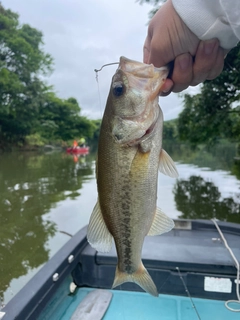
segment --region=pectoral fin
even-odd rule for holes
[[[92,247],[98,251],[103,252],[108,252],[111,250],[112,244],[112,236],[108,230],[103,218],[101,210],[99,203],[99,201],[98,200],[94,208],[91,216],[90,219],[88,227],[87,236],[88,241]]]
[[[150,229],[148,233],[149,236],[159,235],[169,231],[174,227],[174,223],[173,220],[166,215],[160,210],[162,209],[157,208],[155,214],[153,222]]]
[[[178,172],[174,163],[172,159],[164,149],[162,149],[160,154],[159,163],[159,171],[164,174],[174,178],[177,178],[178,176]]]

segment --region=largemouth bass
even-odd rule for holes
[[[121,57],[118,69],[113,77],[100,131],[96,169],[96,174],[98,190],[98,200],[91,216],[88,228],[88,241],[97,251],[104,252],[110,251],[113,237],[116,246],[118,261],[113,288],[125,282],[135,282],[147,292],[158,297],[157,288],[141,261],[141,252],[145,236],[162,234],[172,229],[174,225],[173,221],[168,217],[156,206],[157,196],[157,185],[158,171],[176,178],[178,174],[171,157],[162,149],[162,139],[163,117],[162,112],[158,104],[158,94],[168,74],[168,67],[159,68]]]

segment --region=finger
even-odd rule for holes
[[[174,85],[172,80],[167,78],[164,84],[161,89],[160,96],[166,96],[170,94],[173,86]]]
[[[215,68],[212,68],[209,73],[207,77],[207,80],[212,80],[219,76],[221,73],[223,69],[224,65],[224,61],[225,51],[220,47],[218,50],[218,51],[215,64]]]
[[[174,83],[174,85],[172,91],[175,92],[179,92],[185,89],[191,84],[193,76],[193,59],[190,53],[185,53],[180,55],[175,59],[173,72],[171,78]]]
[[[193,77],[191,85],[195,86],[204,81],[210,77],[214,78],[221,73],[223,65],[224,57],[223,50],[220,50],[219,43],[218,39],[210,39],[212,40],[201,41],[199,45],[197,50],[193,67]]]

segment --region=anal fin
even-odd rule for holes
[[[174,221],[165,214],[162,212],[160,208],[157,208],[155,214],[154,219],[152,223],[151,227],[148,233],[149,236],[159,235],[170,231],[174,226]]]

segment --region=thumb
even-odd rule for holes
[[[147,64],[151,63],[149,62],[150,54],[150,45],[151,41],[150,41],[149,37],[147,37],[144,44],[143,51],[143,62]]]
[[[174,54],[173,45],[171,41],[171,39],[169,39],[168,32],[161,32],[160,33],[160,37],[158,28],[161,31],[162,27],[155,27],[155,22],[154,18],[152,24],[150,24],[148,30],[148,34],[145,41],[143,49],[143,62],[148,64],[152,63],[155,67],[160,67],[164,66],[170,62],[174,60],[175,56]]]
[[[162,42],[160,46],[155,47],[153,39],[152,39],[148,36],[145,41],[143,49],[143,62],[149,64],[153,63],[152,64],[156,67],[161,67],[166,65],[170,62],[174,60],[175,57],[174,54],[168,49],[172,46],[169,46],[163,42]],[[156,41],[155,44],[157,43]]]
[[[149,36],[148,36],[145,41],[143,49],[143,62],[149,64],[153,63],[152,64],[156,67],[160,67],[164,66],[170,62],[174,60],[174,54],[171,53],[167,46],[165,46],[163,42],[161,47],[160,45],[158,48],[154,48],[151,40]]]

